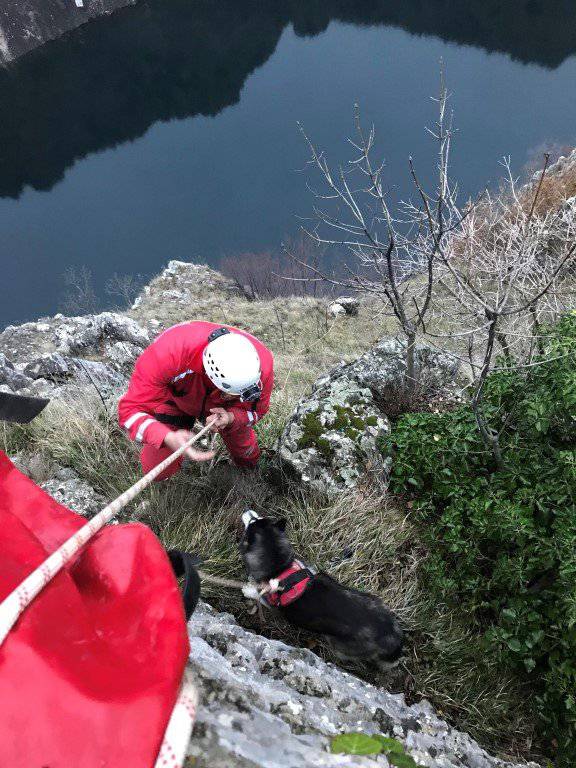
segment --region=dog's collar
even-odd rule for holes
[[[287,569],[283,571],[275,578],[270,580],[268,583],[269,588],[263,596],[267,603],[274,607],[286,607],[301,597],[306,590],[314,574],[311,570],[298,560],[294,560]]]

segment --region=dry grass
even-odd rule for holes
[[[565,201],[570,198],[576,196],[576,164],[558,173],[546,174],[543,180],[535,209],[538,214],[542,214],[560,209]],[[526,205],[529,210],[533,200],[533,190],[526,192],[524,196]]]

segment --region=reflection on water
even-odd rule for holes
[[[26,184],[43,191],[55,184],[73,162],[87,154],[140,136],[156,121],[200,115],[215,115],[238,100],[246,77],[271,56],[285,27],[291,22],[297,35],[318,35],[334,20],[363,25],[396,25],[413,33],[435,35],[447,40],[510,54],[515,59],[554,68],[576,50],[576,16],[572,0],[431,0],[404,0],[392,3],[387,0],[284,0],[280,3],[257,0],[207,0],[192,3],[188,0],[149,0],[85,27],[31,54],[11,70],[0,73],[0,103],[6,106],[0,125],[0,196],[17,196]]]
[[[462,136],[460,147],[467,160],[457,170],[467,193],[490,180],[498,155],[513,151],[521,163],[531,147],[547,139],[572,140],[576,113],[567,83],[574,83],[572,61],[560,65],[576,51],[576,22],[572,0],[355,0],[169,0],[148,0],[89,25],[30,54],[9,70],[0,72],[0,198],[0,225],[4,246],[4,281],[0,281],[0,325],[58,309],[60,275],[69,264],[89,264],[99,285],[113,272],[154,272],[169,258],[217,260],[222,254],[273,247],[295,224],[294,214],[310,210],[303,176],[292,173],[304,164],[305,153],[294,123],[301,118],[336,159],[343,159],[352,103],[358,99],[383,131],[391,175],[398,187],[400,162],[409,152],[425,154],[423,124],[431,119],[428,97],[436,86],[438,58],[445,57]],[[512,60],[487,54],[493,52],[506,53]]]

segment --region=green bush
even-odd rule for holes
[[[557,766],[574,766],[576,759],[576,316],[573,312],[552,329],[539,365],[520,371],[497,372],[489,378],[486,391],[486,413],[492,427],[500,431],[505,470],[496,471],[492,458],[481,441],[469,406],[441,414],[407,414],[400,419],[390,439],[395,456],[391,489],[411,497],[431,554],[424,570],[428,585],[443,601],[459,606],[469,617],[486,654],[494,654],[501,664],[512,665],[534,685],[535,701],[546,741],[557,747]]]

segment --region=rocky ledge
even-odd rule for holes
[[[78,387],[97,390],[101,397],[107,398],[125,386],[135,360],[152,338],[149,333],[132,319],[116,313],[105,312],[100,314],[77,317],[66,317],[60,314],[42,321],[7,327],[0,335],[0,388],[32,396],[64,397],[77,391]]]
[[[520,768],[488,755],[475,741],[437,717],[426,700],[408,707],[402,694],[391,694],[324,662],[311,652],[256,635],[241,628],[229,614],[218,614],[210,606],[200,603],[189,624],[191,648],[190,663],[199,683],[201,704],[189,752],[189,766],[196,768],[299,768],[303,766],[321,766],[329,768],[391,765],[385,756],[363,757],[332,754],[330,748],[331,738],[341,733],[356,732],[393,737],[402,743],[417,765],[429,768]]]

